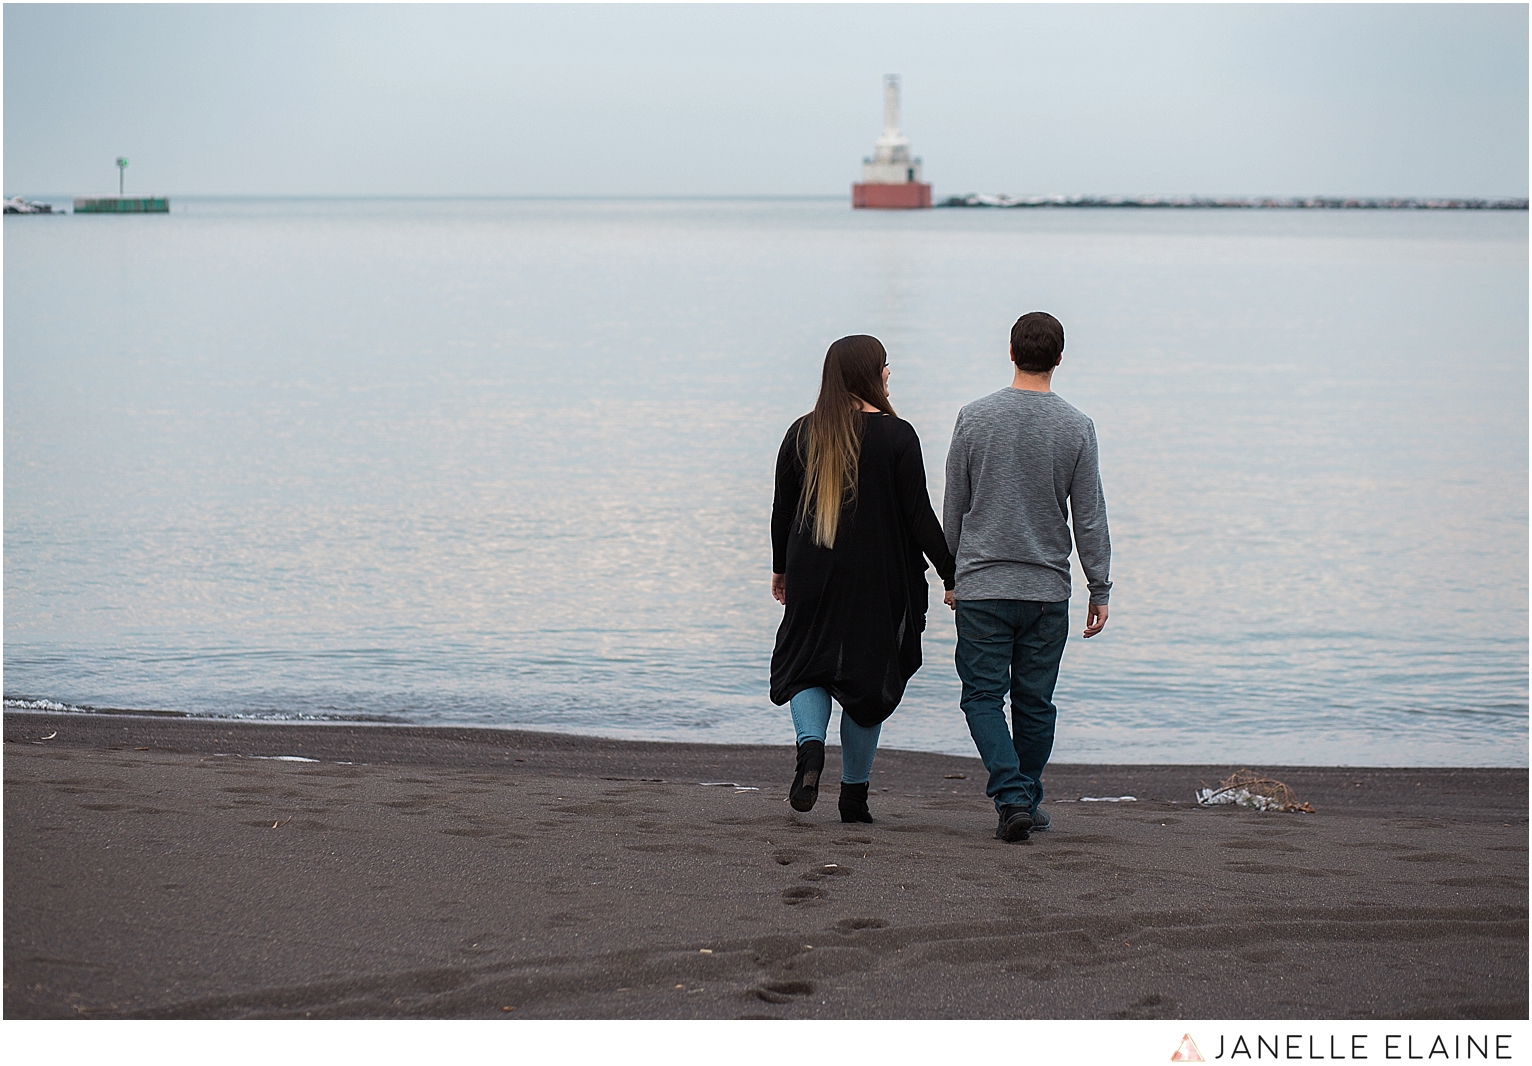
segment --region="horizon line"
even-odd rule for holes
[[[580,194],[535,193],[320,193],[156,192],[134,194],[125,198],[173,197],[206,200],[393,200],[570,201],[836,201],[847,198],[847,193],[748,193],[726,194],[700,193],[602,193]],[[1408,194],[1308,193],[1056,193],[1015,195],[969,191],[941,196],[942,201],[982,196],[1021,202],[1066,201],[1292,201],[1296,200],[1329,201],[1493,201],[1528,200],[1528,193],[1506,195],[1425,193]],[[31,199],[118,196],[110,192],[62,192],[56,191],[5,194],[4,199]]]

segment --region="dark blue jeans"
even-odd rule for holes
[[[1052,701],[1068,631],[1068,601],[1050,602],[1014,600],[958,600],[956,607],[956,668],[962,683],[961,704],[972,736],[989,775],[986,791],[998,808],[1009,805],[1035,809],[1044,797],[1040,777],[1050,755],[1054,740],[1056,708]],[[1011,698],[1011,728],[1007,728],[1003,698],[1008,690]]]

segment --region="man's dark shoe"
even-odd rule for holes
[[[1039,806],[1031,808],[1030,815],[1032,820],[1032,824],[1029,831],[1033,832],[1047,830],[1051,821],[1049,814]]]
[[[811,739],[799,744],[797,752],[796,772],[790,789],[789,802],[793,809],[800,812],[809,812],[813,807],[817,799],[819,780],[825,761],[825,749],[822,741]]]
[[[1033,824],[1032,816],[1026,807],[1010,805],[1003,805],[999,812],[999,824],[995,833],[996,838],[1011,842],[1018,842],[1027,840]]]
[[[839,802],[839,810],[842,823],[872,823],[874,820],[870,813],[868,802],[869,783],[849,784],[842,781]]]

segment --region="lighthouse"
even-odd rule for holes
[[[900,127],[900,78],[896,73],[884,77],[884,130],[875,143],[874,156],[863,159],[862,182],[853,185],[853,208],[892,209],[929,208],[931,204],[931,185],[921,181],[921,160],[910,156],[908,140]]]

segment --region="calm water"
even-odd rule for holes
[[[947,437],[960,405],[1008,382],[1008,326],[1023,310],[1049,309],[1069,332],[1057,391],[1096,420],[1114,543],[1112,618],[1102,638],[1070,642],[1060,687],[1059,761],[1527,765],[1528,217],[1525,213],[978,211],[852,212],[841,202],[261,201],[181,199],[170,217],[5,218],[5,693],[8,699],[205,713],[519,726],[636,738],[791,743],[786,713],[767,702],[767,664],[779,610],[768,595],[768,514],[774,451],[787,424],[811,405],[826,344],[844,333],[873,332],[890,348],[894,404],[922,435],[938,514]],[[970,754],[953,672],[951,616],[936,602],[925,641],[926,665],[884,733],[886,745]]]

